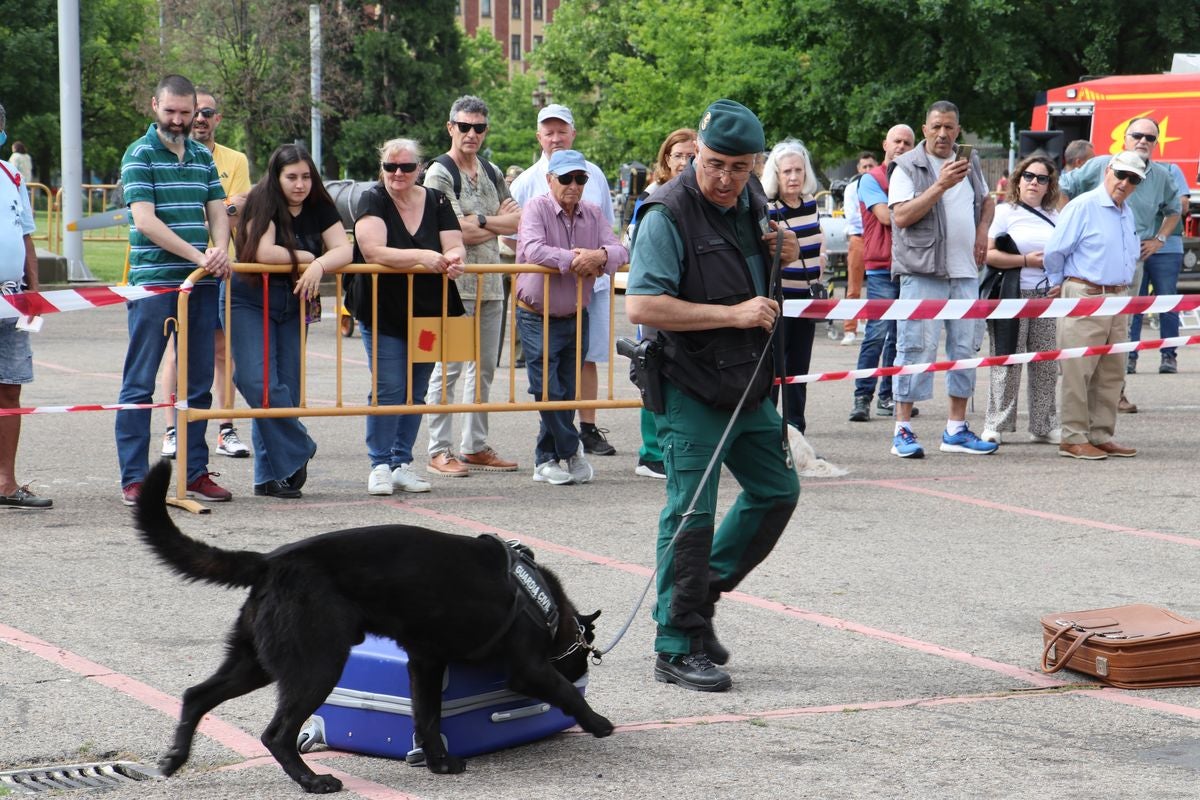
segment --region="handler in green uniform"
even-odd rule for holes
[[[715,636],[712,619],[719,594],[733,590],[771,551],[789,521],[799,496],[799,480],[781,444],[781,417],[768,399],[773,376],[771,355],[754,371],[781,309],[769,296],[769,270],[777,239],[767,218],[766,197],[752,173],[755,158],[765,147],[763,127],[751,110],[731,100],[718,100],[707,109],[699,125],[699,152],[692,166],[654,193],[645,203],[635,235],[625,306],[630,321],[657,328],[664,354],[660,374],[665,408],[654,416],[667,474],[667,502],[659,520],[655,679],[700,691],[724,691],[733,684],[729,674],[720,668],[730,656]],[[715,509],[722,462],[743,489],[717,527]],[[715,453],[716,462],[674,547],[670,543]],[[716,446],[738,402],[749,384],[747,399],[720,454]],[[788,230],[782,243],[783,264],[799,258],[796,237]]]

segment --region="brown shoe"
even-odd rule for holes
[[[464,453],[461,460],[469,470],[475,470],[501,472],[510,472],[518,470],[519,466],[517,462],[502,459],[491,447],[487,447],[478,453]]]
[[[469,473],[468,469],[448,451],[438,453],[431,458],[426,468],[429,473],[446,477],[467,477]]]
[[[1094,443],[1096,448],[1111,456],[1118,457],[1133,457],[1137,455],[1137,450],[1134,448],[1121,446],[1114,441],[1110,440],[1103,443]]]
[[[1073,444],[1063,443],[1059,445],[1059,455],[1061,456],[1084,460],[1105,460],[1109,455],[1103,450],[1089,443]]]
[[[1120,413],[1134,414],[1138,413],[1138,406],[1128,400],[1123,391],[1119,400],[1117,411]]]

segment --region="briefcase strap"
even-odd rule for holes
[[[1041,667],[1044,673],[1051,674],[1063,669],[1067,664],[1074,653],[1090,638],[1095,635],[1097,631],[1078,631],[1079,635],[1070,645],[1063,655],[1055,658],[1055,664],[1051,667],[1048,663],[1049,652],[1062,637],[1068,632],[1077,629],[1070,625],[1064,625],[1055,634],[1046,644],[1044,648],[1041,663]]]

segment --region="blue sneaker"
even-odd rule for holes
[[[974,454],[990,454],[998,450],[999,444],[995,442],[984,441],[965,426],[959,433],[951,435],[943,431],[940,450],[944,452]]]
[[[923,458],[924,454],[924,449],[917,441],[915,434],[907,428],[902,428],[893,436],[893,445],[891,449],[891,454],[904,458]]]

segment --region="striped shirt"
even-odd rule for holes
[[[820,279],[820,251],[823,240],[815,198],[802,199],[799,208],[786,205],[782,200],[773,200],[768,205],[770,218],[796,233],[800,249],[800,259],[782,267],[781,272],[784,297],[809,297],[809,282]]]
[[[202,252],[208,247],[209,238],[206,222],[206,202],[224,199],[225,195],[211,154],[203,144],[185,138],[185,152],[182,161],[164,145],[158,135],[156,124],[151,124],[145,136],[130,144],[122,159],[121,178],[126,203],[148,202],[154,205],[155,213],[173,232]],[[146,286],[177,286],[196,268],[195,264],[160,247],[139,231],[130,221],[130,284]],[[210,275],[204,281],[216,281]]]

